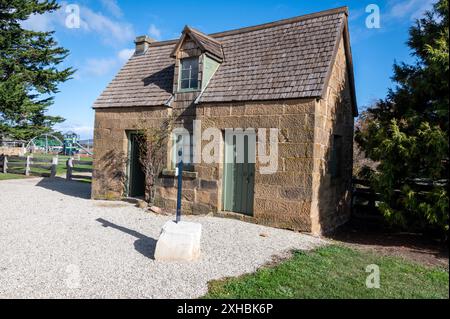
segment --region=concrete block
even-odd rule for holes
[[[155,260],[167,262],[186,261],[190,262],[198,260],[200,256],[200,247],[202,226],[198,223],[182,222],[176,223],[173,221],[168,221],[163,227],[158,241],[156,246],[155,255]]]

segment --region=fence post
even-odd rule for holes
[[[58,157],[53,157],[52,162],[50,177],[51,178],[55,178],[57,173]]]
[[[67,160],[66,165],[67,170],[66,177],[67,181],[70,181],[72,178],[73,161],[73,159],[72,157]]]
[[[31,160],[31,156],[27,156],[26,163],[25,171],[25,175],[28,176],[30,175],[30,170]]]
[[[7,172],[7,168],[8,162],[7,155],[4,155],[3,158],[3,173],[6,174]]]

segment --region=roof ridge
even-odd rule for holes
[[[313,13],[303,15],[290,18],[284,19],[262,24],[225,31],[209,34],[209,36],[214,37],[219,37],[231,35],[259,30],[291,23],[307,20],[315,18],[334,14],[339,13],[344,13],[348,16],[348,6],[344,6],[336,8],[325,10]]]
[[[264,29],[282,25],[311,19],[315,18],[334,14],[339,13],[345,13],[348,17],[348,7],[346,6],[339,7],[303,15],[285,19],[275,21],[267,23],[251,26],[230,30],[214,33],[208,34],[207,36],[211,38],[216,41],[215,37],[220,37],[249,32]],[[169,40],[151,43],[150,46],[158,46],[169,45],[177,43],[180,39],[172,39],[174,40]],[[189,27],[193,31],[201,34],[202,35],[206,35],[206,34],[193,28]]]
[[[186,27],[192,32],[199,35],[200,36],[202,36],[220,45],[221,45],[220,41],[214,38],[209,35],[202,32],[196,29],[189,26]]]

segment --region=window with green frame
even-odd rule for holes
[[[180,69],[179,90],[181,91],[198,90],[198,81],[199,65],[198,56],[193,58],[187,58],[181,59],[180,64]]]

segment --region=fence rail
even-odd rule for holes
[[[50,171],[47,173],[43,173],[39,175],[47,176],[51,178],[55,178],[57,172],[58,158],[56,157],[49,159],[36,159],[31,156],[22,157],[20,156],[10,156],[4,155],[0,157],[0,172],[5,173],[22,174],[30,177],[32,168],[37,168]]]
[[[377,207],[378,202],[381,200],[381,195],[373,190],[369,180],[353,179],[352,183],[353,197],[352,204],[353,216],[360,217],[377,218],[381,217],[380,213]],[[411,179],[407,181],[409,186],[415,190],[420,196],[424,196],[431,191],[436,186],[448,186],[448,180],[441,180],[435,181],[427,179],[415,178],[417,179]],[[400,197],[403,196],[401,189],[395,189],[393,192],[394,196]]]
[[[83,165],[88,166],[93,164],[93,162],[91,161],[79,161],[72,159],[74,158],[69,158],[66,163],[67,172],[66,177],[67,181],[76,180],[92,180],[92,168],[78,167],[74,165]],[[90,175],[80,175],[75,173],[90,173]]]

